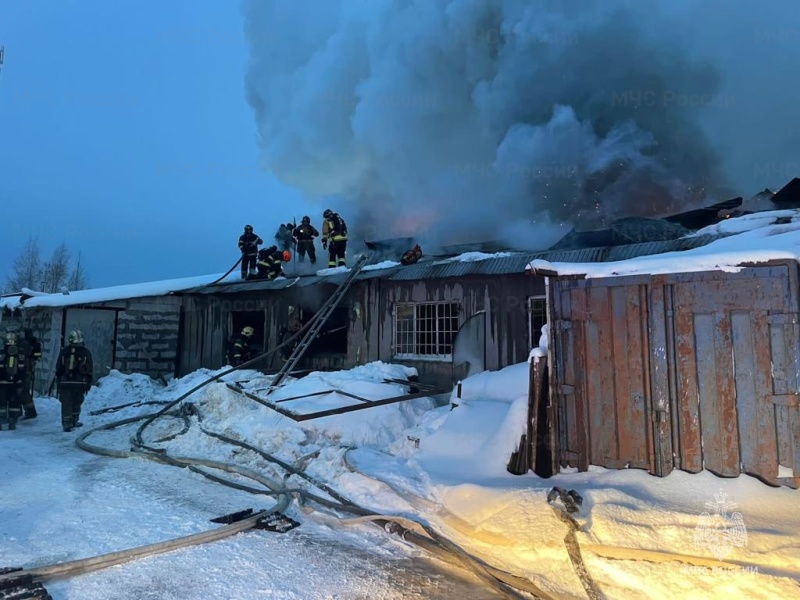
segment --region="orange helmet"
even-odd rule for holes
[[[290,251],[286,250],[284,250],[282,255],[282,259],[284,262],[288,262],[292,259]]]

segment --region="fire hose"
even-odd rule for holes
[[[432,554],[440,559],[467,569],[506,598],[523,598],[514,588],[523,590],[538,598],[547,599],[551,597],[528,581],[493,568],[474,557],[427,526],[401,517],[380,514],[355,504],[324,483],[310,476],[302,470],[247,443],[209,430],[202,425],[202,416],[193,405],[184,405],[177,411],[176,406],[201,388],[237,370],[246,368],[290,343],[310,326],[309,322],[278,346],[244,363],[210,377],[166,405],[157,412],[108,423],[81,434],[75,443],[84,450],[96,454],[118,458],[138,456],[166,464],[188,468],[218,483],[252,493],[278,497],[278,502],[272,510],[285,510],[293,496],[303,505],[310,503],[353,515],[354,519],[344,519],[344,523],[371,522]],[[294,474],[317,488],[328,498],[299,487],[287,487],[284,482],[280,482],[240,466],[195,457],[169,456],[165,451],[149,444],[165,442],[188,431],[190,417],[197,417],[203,432],[222,441],[250,450],[285,470],[287,474],[284,480]],[[130,560],[234,534],[252,527],[255,520],[249,518],[230,527],[92,558],[46,567],[38,567],[21,573],[35,574],[40,579],[77,575]],[[142,421],[132,440],[132,450],[118,450],[90,444],[86,438],[99,431],[108,430]],[[143,439],[143,431],[159,417],[169,417],[183,420],[184,424],[180,431],[148,444]],[[250,486],[209,473],[206,469],[219,470],[252,480],[263,487]],[[0,581],[20,575],[21,571],[0,576]]]

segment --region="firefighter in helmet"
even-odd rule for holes
[[[14,430],[21,413],[22,390],[25,370],[26,366],[24,353],[19,349],[17,334],[13,332],[8,332],[5,337],[4,343],[0,349],[0,430],[4,422],[8,424],[9,430]]]
[[[79,420],[82,405],[86,394],[92,387],[93,375],[93,361],[91,352],[85,347],[82,332],[78,330],[72,330],[68,337],[68,344],[61,349],[56,364],[56,376],[58,380],[58,397],[61,404],[61,415],[63,431],[68,432],[83,425]]]
[[[324,219],[322,230],[322,238],[323,249],[327,249],[329,254],[328,266],[329,268],[346,266],[345,254],[348,237],[347,234],[347,226],[345,220],[338,214],[327,208],[323,214]]]
[[[244,232],[239,238],[238,246],[242,254],[241,265],[241,276],[243,280],[256,275],[256,259],[258,252],[258,246],[264,242],[258,235],[254,233],[252,225],[247,224],[244,228]]]
[[[299,257],[299,262],[304,262],[305,255],[308,254],[311,264],[315,264],[316,260],[316,255],[314,239],[319,236],[319,231],[311,224],[309,216],[304,216],[301,221],[301,225],[294,229],[293,234],[297,246],[296,250]]]
[[[238,366],[251,359],[251,354],[250,343],[255,333],[254,327],[249,326],[245,326],[239,334],[232,339],[229,354],[228,361],[231,366]]]
[[[292,250],[295,243],[293,236],[293,232],[295,228],[295,224],[292,222],[288,222],[284,224],[281,224],[276,232],[275,237],[276,244],[280,250]]]
[[[282,262],[287,262],[291,260],[291,253],[287,250],[280,251],[275,245],[261,250],[258,255],[257,267],[258,271],[257,278],[271,280],[284,275],[282,267]]]

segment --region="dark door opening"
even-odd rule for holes
[[[319,334],[310,344],[307,352],[307,356],[334,355],[347,354],[349,321],[349,316],[350,308],[346,307],[337,307],[323,326]],[[303,326],[315,315],[312,311],[303,310]]]

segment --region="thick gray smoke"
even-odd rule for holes
[[[662,216],[729,194],[717,154],[698,123],[703,115],[735,100],[720,93],[721,77],[713,63],[694,50],[682,14],[665,14],[656,0],[254,0],[245,4],[246,30],[252,55],[247,75],[248,99],[255,112],[264,164],[274,175],[342,213],[365,239],[410,236],[446,243],[507,238],[514,247],[544,248],[566,233],[571,225],[600,226],[622,216]]]

